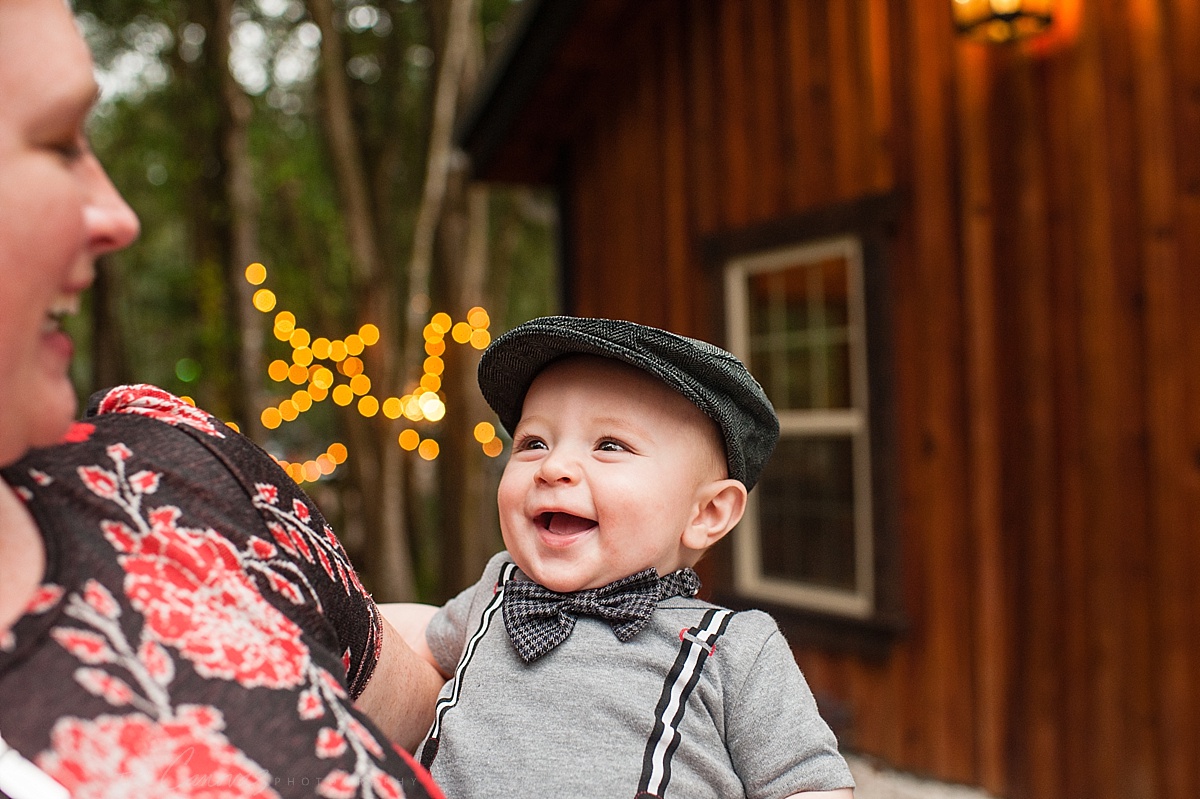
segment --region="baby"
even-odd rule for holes
[[[434,725],[418,754],[449,797],[762,798],[852,796],[852,778],[776,623],[762,611],[734,612],[695,598],[700,583],[691,567],[740,520],[747,498],[778,438],[778,418],[762,390],[739,359],[709,344],[630,322],[550,316],[525,323],[497,339],[483,356],[478,373],[483,394],[513,438],[512,452],[499,486],[498,505],[505,551],[491,559],[480,581],[438,610],[426,627],[427,656],[450,679],[439,697]]]

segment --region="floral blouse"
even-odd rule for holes
[[[425,772],[388,741],[352,703],[373,672],[381,641],[381,618],[333,533],[311,501],[264,451],[208,414],[152,386],[126,386],[93,396],[86,421],[76,424],[60,445],[35,451],[2,472],[30,510],[43,534],[47,561],[44,582],[10,632],[0,635],[0,737],[79,798],[94,797],[441,797]]]

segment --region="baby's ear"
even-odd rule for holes
[[[709,548],[727,534],[741,518],[745,510],[747,498],[747,490],[742,482],[734,479],[722,479],[707,483],[699,489],[694,514],[682,536],[682,542],[685,547],[701,552]]]

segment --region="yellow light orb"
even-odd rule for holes
[[[303,465],[296,463],[289,463],[286,468],[287,473],[296,483],[300,483],[304,482],[304,478]]]
[[[369,395],[361,397],[357,405],[359,413],[366,418],[374,417],[379,412],[379,401],[374,397]]]
[[[335,442],[328,447],[327,452],[336,464],[344,463],[348,456],[348,451],[345,445],[339,442]]]
[[[364,349],[364,343],[361,337],[356,334],[352,334],[346,337],[345,342],[346,352],[350,355],[356,356],[361,354]]]
[[[332,474],[335,470],[337,465],[327,453],[323,453],[315,459],[322,475],[327,475]]]
[[[330,345],[330,349],[329,358],[337,362],[343,361],[348,355],[345,342],[340,340],[333,340]]]
[[[230,421],[225,422],[226,426],[239,433],[241,432],[240,426],[236,422]]]
[[[298,390],[292,394],[291,400],[302,414],[312,408],[313,401],[313,397],[309,394],[307,390]]]
[[[406,429],[399,434],[398,441],[399,445],[407,451],[411,451],[417,448],[420,442],[419,434],[414,429]]]
[[[308,371],[305,366],[298,364],[292,364],[288,372],[288,380],[296,385],[302,385],[308,381]]]
[[[463,344],[467,343],[471,338],[473,331],[470,325],[465,322],[459,322],[453,326],[451,333],[453,339],[456,343]]]
[[[282,327],[277,324],[273,329],[273,335],[277,340],[285,342],[289,341],[291,334],[292,328]]]
[[[333,388],[332,393],[332,398],[335,403],[340,406],[347,406],[354,400],[354,394],[349,385],[341,384]]]
[[[300,348],[307,347],[311,340],[309,332],[303,328],[295,328],[289,338],[289,342],[293,348]]]
[[[474,328],[479,329],[485,329],[489,327],[490,323],[490,317],[486,310],[481,307],[475,307],[468,312],[467,319],[469,325]]]
[[[313,353],[311,349],[307,347],[299,347],[293,351],[292,359],[294,363],[307,367],[313,362]]]
[[[444,340],[440,339],[435,340],[430,340],[425,342],[425,352],[430,356],[440,356],[444,354],[446,347]]]
[[[284,310],[277,313],[275,319],[275,327],[286,330],[290,333],[295,327],[296,320],[294,314],[289,311]]]
[[[305,462],[303,469],[304,477],[306,481],[313,482],[317,481],[321,476],[321,470],[318,464],[313,459]]]
[[[437,375],[425,373],[422,377],[420,383],[420,388],[426,391],[430,391],[435,392],[439,390],[442,382],[440,377]]]
[[[307,392],[311,397],[313,402],[322,402],[329,396],[329,390],[324,387],[313,384],[308,387]]]
[[[334,382],[334,376],[332,371],[326,367],[323,366],[318,368],[311,378],[313,385],[324,390],[330,388]]]
[[[503,450],[503,442],[499,437],[495,437],[481,446],[486,455],[493,458],[499,456]]]
[[[272,406],[264,409],[260,415],[260,422],[264,428],[272,430],[278,428],[282,422],[282,418],[278,409]]]
[[[269,312],[275,308],[277,299],[273,291],[267,289],[258,289],[254,294],[252,298],[252,303],[258,311],[265,313]]]
[[[361,374],[364,370],[364,364],[358,357],[350,356],[343,361],[339,363],[339,371],[348,376],[351,377]]]
[[[495,427],[490,423],[485,421],[477,424],[474,429],[473,433],[475,438],[479,443],[484,444],[492,440],[496,437],[495,432]]]
[[[425,460],[430,461],[436,459],[439,453],[440,448],[437,442],[432,439],[426,439],[420,442],[418,449],[418,454]]]
[[[367,394],[371,388],[371,381],[369,377],[364,374],[358,374],[351,378],[349,385],[354,394],[361,396]]]
[[[299,414],[299,410],[296,405],[292,400],[288,399],[280,403],[279,407],[279,411],[283,420],[290,422],[295,420]]]
[[[360,327],[358,334],[365,346],[372,346],[378,342],[380,338],[380,330],[375,324],[367,323]]]
[[[477,329],[472,332],[470,339],[470,343],[472,347],[478,350],[483,350],[489,345],[491,338],[487,330]]]
[[[423,338],[426,340],[436,340],[442,338],[443,333],[436,328],[431,322],[423,328]]]
[[[324,337],[318,337],[312,341],[311,347],[314,357],[321,360],[328,359],[330,354],[330,348],[331,344],[330,340]]]
[[[440,336],[450,331],[452,324],[452,320],[450,316],[443,312],[439,312],[432,317],[430,325]]]
[[[404,416],[413,421],[419,421],[423,419],[424,415],[417,397],[411,397],[404,404]]]
[[[257,262],[247,265],[245,272],[245,280],[252,285],[260,285],[265,281],[267,274],[267,270],[263,264]]]
[[[403,406],[399,398],[393,397],[389,397],[383,401],[381,408],[384,415],[390,419],[398,419],[403,413]]]
[[[268,369],[268,375],[274,382],[281,382],[287,379],[288,376],[289,364],[281,359],[276,359],[269,364]]]
[[[446,409],[444,404],[436,393],[431,392],[421,396],[419,403],[423,414],[426,419],[433,422],[439,421],[444,417]]]
[[[423,368],[426,373],[440,376],[444,370],[444,362],[440,357],[434,356],[428,356],[423,363]]]

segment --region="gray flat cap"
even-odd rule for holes
[[[520,420],[525,395],[537,374],[553,360],[569,355],[588,354],[618,360],[650,373],[684,396],[718,424],[724,439],[729,476],[742,482],[749,489],[755,485],[779,438],[779,420],[766,394],[741,361],[728,352],[709,343],[628,321],[559,316],[538,318],[522,324],[495,339],[483,355],[478,368],[478,380],[483,395],[511,435]]]

